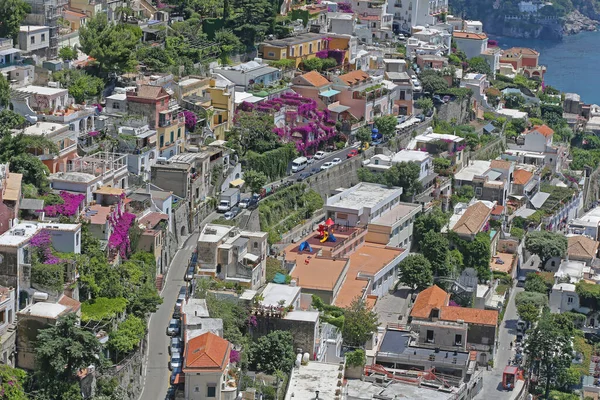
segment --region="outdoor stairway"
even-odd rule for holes
[[[162,274],[158,274],[160,275],[157,275],[155,283],[156,284],[156,288],[159,292],[161,291],[163,286],[164,277]]]

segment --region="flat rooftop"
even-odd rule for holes
[[[389,188],[383,185],[361,182],[353,187],[327,199],[326,208],[336,208],[358,210],[365,208],[373,208],[382,203],[388,198],[399,197],[402,193],[402,188]]]
[[[336,390],[340,389],[337,385],[338,381],[338,374],[343,371],[340,370],[340,364],[311,362],[306,365],[301,365],[298,369],[294,368],[290,377],[289,387],[284,400],[307,399],[313,399],[315,395],[315,391],[319,390],[319,399],[328,400],[334,400],[336,397]]]
[[[17,247],[22,244],[26,242],[41,229],[36,224],[30,223],[22,223],[15,226],[0,236],[0,246]]]
[[[297,321],[312,322],[316,323],[318,321],[320,313],[319,311],[308,311],[299,310],[293,311],[287,313],[284,319],[289,320]]]
[[[63,314],[69,311],[71,309],[64,305],[56,303],[43,302],[39,302],[31,305],[20,311],[19,310],[19,314],[29,316],[43,318],[56,319]]]
[[[268,283],[262,293],[263,299],[261,302],[262,305],[267,307],[272,306],[278,306],[281,300],[285,301],[284,308],[294,303],[299,296],[301,288],[297,286],[292,286],[272,283]]]
[[[210,317],[207,305],[205,299],[195,299],[191,298],[186,302],[182,305],[182,311],[187,315],[195,317],[204,318],[208,318]]]
[[[387,353],[409,357],[417,357],[421,359],[428,359],[432,356],[443,359],[447,356],[452,360],[456,358],[458,366],[468,363],[469,359],[469,353],[465,352],[440,351],[436,352],[436,350],[426,348],[409,346],[411,338],[411,333],[407,331],[391,330],[387,330],[384,336],[378,352],[383,353]]]
[[[327,291],[331,291],[340,279],[343,273],[348,260],[344,258],[336,258],[316,257],[314,253],[302,252],[296,259],[296,265],[290,273],[291,277],[296,280],[297,284],[302,288]]]
[[[358,296],[362,297],[368,282],[365,278],[360,279],[359,275],[375,276],[380,271],[393,262],[395,264],[400,261],[395,261],[404,251],[403,249],[365,242],[362,246],[358,248],[349,256],[350,264],[346,278],[335,301],[335,305],[341,307],[345,307],[349,306],[354,298]]]
[[[22,132],[26,135],[38,136],[55,132],[66,129],[68,125],[58,123],[48,122],[38,122],[26,128]]]
[[[469,163],[469,165],[463,168],[457,173],[455,175],[455,180],[473,181],[474,176],[481,176],[485,174],[491,167],[491,161],[476,160]]]
[[[55,88],[40,86],[30,85],[23,88],[14,89],[18,92],[31,94],[35,94],[47,96],[64,95],[68,93],[68,89],[62,88]]]
[[[372,400],[376,396],[387,396],[383,398],[407,400],[427,400],[431,399],[440,400],[449,400],[454,398],[455,394],[435,390],[424,387],[420,387],[408,384],[397,382],[393,382],[387,385],[383,386],[379,384],[358,380],[348,380],[347,385],[347,394],[349,399],[356,400]]]
[[[392,208],[371,221],[370,223],[378,225],[391,226],[396,222],[400,220],[414,212],[418,212],[422,210],[422,205],[418,204],[404,203],[399,203]]]
[[[212,242],[214,243],[219,241],[231,231],[232,227],[223,225],[213,224],[206,224],[199,237],[198,242]]]
[[[392,163],[411,162],[421,162],[425,160],[430,157],[429,153],[423,151],[417,150],[402,150],[395,154],[392,158]]]

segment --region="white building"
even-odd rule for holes
[[[549,299],[549,305],[552,313],[561,313],[576,310],[580,307],[579,301],[579,297],[576,292],[576,285],[572,283],[557,283],[552,288]]]
[[[399,248],[410,249],[412,245],[414,221],[422,209],[422,204],[404,203],[400,202],[386,212],[373,220],[368,225],[368,229],[366,241]]]
[[[394,15],[394,20],[395,30],[399,30],[405,32],[410,32],[412,26],[417,26],[434,25],[437,20],[437,16],[448,11],[448,0],[411,0],[407,1],[393,0],[388,0],[387,7],[387,12]]]
[[[25,52],[31,53],[41,51],[40,55],[49,48],[50,39],[49,34],[50,27],[46,26],[35,26],[27,25],[25,26],[20,26],[18,37],[19,48]]]
[[[567,230],[569,234],[583,235],[588,236],[595,240],[599,240],[600,218],[600,207],[596,207],[586,213],[580,217],[569,221]]]
[[[358,225],[365,226],[372,221],[392,208],[400,202],[400,198],[402,194],[402,188],[389,188],[383,185],[362,182],[354,186],[328,198],[324,207],[328,217],[333,219],[338,224],[343,225],[356,226]]]
[[[486,33],[475,33],[464,31],[453,31],[453,37],[458,49],[464,52],[468,59],[481,56],[487,49],[488,39]]]
[[[119,134],[135,136],[135,140],[131,141],[127,141],[120,144],[120,150],[127,154],[127,167],[128,171],[135,175],[140,176],[146,181],[150,180],[151,167],[156,163],[158,150],[156,148],[156,131],[149,128],[148,124],[140,127],[129,127],[123,126],[118,128]]]
[[[330,363],[310,362],[306,365],[301,365],[292,369],[288,389],[284,400],[311,399],[333,399],[338,397],[337,393],[341,393],[341,383],[343,379],[339,378],[340,374],[340,363]],[[315,396],[318,391],[318,397]]]

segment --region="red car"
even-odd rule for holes
[[[347,158],[351,158],[358,155],[358,151],[355,149],[351,150],[347,155]]]

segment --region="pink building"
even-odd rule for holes
[[[296,77],[292,80],[292,89],[303,97],[315,100],[319,109],[323,110],[329,105],[337,101],[337,96],[340,92],[331,88],[332,84],[329,80],[319,73],[315,71],[312,71]]]

